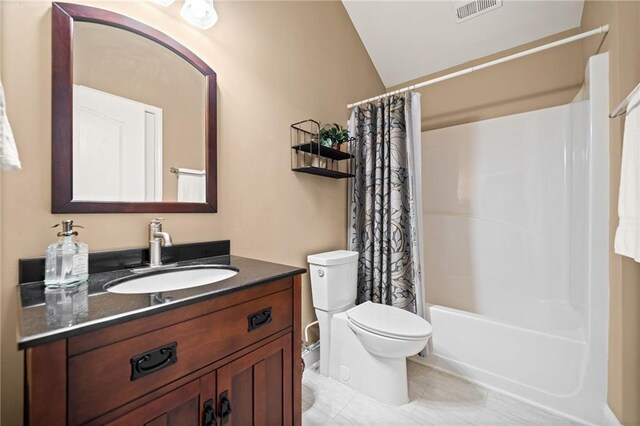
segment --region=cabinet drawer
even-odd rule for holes
[[[68,358],[68,392],[69,420],[71,424],[81,424],[166,384],[292,325],[292,289],[283,291],[180,323],[72,357]]]

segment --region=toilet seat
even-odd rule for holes
[[[374,334],[389,338],[407,340],[423,340],[432,334],[432,327],[426,320],[414,314],[396,307],[374,303],[368,301],[351,309],[346,312],[348,320],[355,326]]]

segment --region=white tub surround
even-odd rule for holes
[[[607,383],[608,307],[608,55],[604,54],[590,58],[585,87],[571,104],[432,131],[423,133],[423,209],[425,229],[425,291],[433,327],[433,353],[429,361],[439,367],[584,421],[601,423],[605,417]]]

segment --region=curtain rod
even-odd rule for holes
[[[349,109],[359,105],[393,95],[424,87],[430,85],[456,77],[516,59],[576,41],[595,35],[609,32],[609,25],[604,25],[595,29],[572,36],[530,49],[485,63],[448,74],[413,85],[409,86],[367,99],[347,105]]]

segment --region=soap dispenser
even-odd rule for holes
[[[60,237],[58,241],[48,246],[46,253],[45,272],[45,285],[48,287],[64,287],[73,285],[88,280],[88,244],[75,240],[78,233],[74,228],[83,228],[82,226],[74,225],[72,220],[65,220],[60,224],[56,224],[52,228],[62,225],[62,231],[56,235]]]

